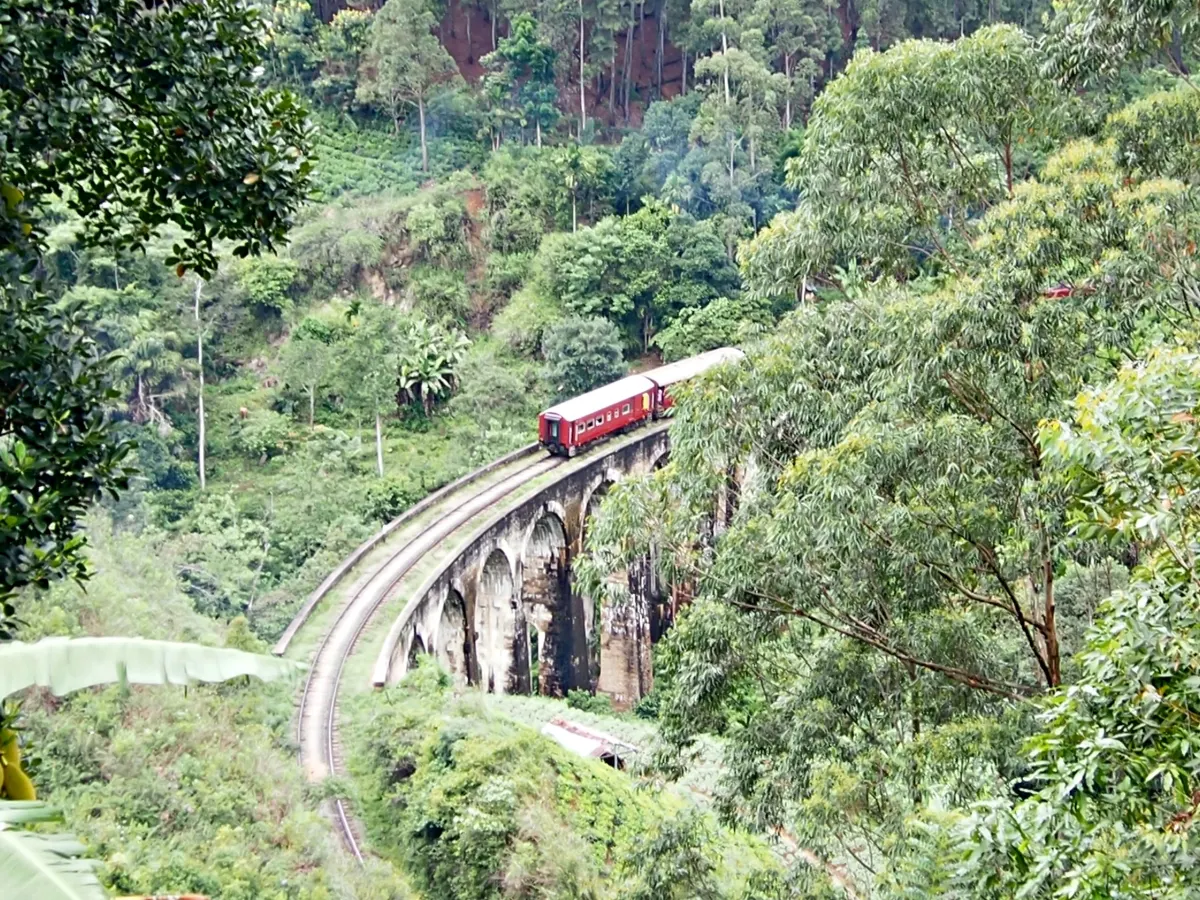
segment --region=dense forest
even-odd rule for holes
[[[190,892],[215,897],[642,898],[1192,897],[1196,891],[1200,605],[1196,539],[1200,186],[1200,93],[1191,76],[1200,10],[1191,0],[874,0],[278,1],[11,0],[0,4],[0,330],[0,880],[35,898]],[[603,696],[497,697],[457,684],[429,661],[387,692],[358,696],[343,715],[350,776],[309,785],[295,759],[292,665],[262,655],[324,576],[370,534],[438,488],[534,439],[537,411],[630,373],[730,344],[748,356],[679,389],[667,466],[612,488],[590,532],[574,588],[601,603],[622,603],[612,576],[648,559],[684,608],[653,652],[655,689],[618,715]],[[626,773],[569,754],[537,729],[564,710],[648,749]],[[103,678],[74,656],[62,677],[17,656],[48,636],[113,637],[121,663]],[[361,865],[339,850],[317,806],[330,795],[353,798],[374,854]],[[138,667],[136,637],[161,641],[162,665]],[[81,847],[36,821],[58,810]],[[172,654],[189,654],[191,677],[172,676]]]

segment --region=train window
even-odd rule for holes
[[[622,407],[622,415],[628,415],[631,411],[631,404],[627,403]]]
[[[551,440],[557,441],[559,437],[559,423],[556,421],[550,421],[548,424],[548,430]]]
[[[605,421],[611,421],[612,416],[612,412],[610,411],[608,412],[607,412],[605,417]]]

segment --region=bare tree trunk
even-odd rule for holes
[[[656,74],[656,99],[662,99],[664,57],[665,53],[665,4],[663,0],[659,0],[656,11],[657,29],[656,58],[655,62]]]
[[[203,284],[201,279],[197,277],[194,298],[194,315],[197,331],[198,393],[198,459],[199,479],[201,491],[206,488],[206,424],[204,402],[203,343],[203,330],[200,314],[200,301]]]
[[[573,233],[577,231],[577,195],[574,189],[572,191],[572,219]]]
[[[426,126],[424,102],[423,98],[418,98],[418,105],[420,136],[422,163],[422,169],[425,173],[429,171],[428,153],[426,137]]]
[[[788,86],[786,90],[785,99],[784,130],[790,130],[792,121],[792,106],[791,83],[792,73],[791,54],[785,54],[784,60],[785,70],[785,78]]]
[[[375,415],[375,433],[376,441],[377,473],[381,479],[384,475],[384,469],[381,420],[381,415],[377,412]]]
[[[583,0],[578,0],[579,24],[579,50],[580,58],[579,81],[580,121],[579,139],[581,143],[587,126],[587,121],[585,87],[585,27],[583,5]]]
[[[610,70],[610,80],[608,104],[610,115],[615,116],[615,101],[616,79],[616,44],[614,39],[611,53]]]
[[[681,91],[681,96],[686,96],[687,92],[687,49],[682,49],[682,63],[681,80],[682,84]]]
[[[491,14],[491,42],[493,51],[497,50],[497,24],[498,12],[496,4],[493,3]]]
[[[636,25],[635,24],[636,3],[631,0],[629,27],[626,37],[625,48],[625,58],[623,68],[623,86],[624,90],[623,103],[623,112],[625,123],[628,124],[630,116],[630,104],[632,85],[633,63],[633,38]]]
[[[722,46],[724,69],[723,75],[725,104],[730,105],[730,89],[729,72],[727,31],[725,25],[725,21],[724,0],[719,0],[719,10],[721,22],[721,28]]]
[[[542,134],[540,120],[536,120],[535,123],[535,133],[536,145],[538,148],[542,148]]]

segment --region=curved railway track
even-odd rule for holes
[[[560,458],[540,456],[535,445],[520,450],[446,487],[413,508],[363,545],[328,577],[306,603],[274,649],[281,655],[318,606],[352,569],[365,561],[364,572],[348,590],[309,661],[309,671],[300,699],[297,733],[301,763],[310,782],[343,772],[338,732],[338,704],[346,664],[379,609],[385,604],[399,581],[430,551],[471,519],[533,479],[566,462]],[[332,799],[326,808],[347,850],[361,863],[365,859],[358,826],[343,800]],[[513,471],[492,482],[488,478],[511,466]],[[394,546],[381,550],[392,535],[400,535]]]

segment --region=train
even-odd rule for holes
[[[736,348],[726,347],[713,350],[616,381],[550,407],[538,415],[539,444],[553,455],[572,457],[593,443],[613,434],[630,430],[664,415],[673,404],[670,388],[721,364],[744,360],[744,353]]]

